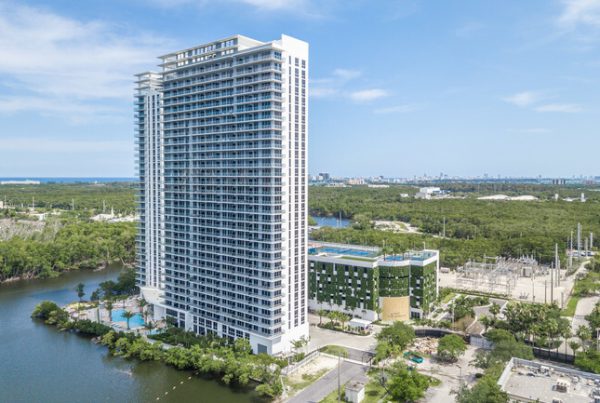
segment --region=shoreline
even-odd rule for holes
[[[105,270],[115,264],[121,266],[122,269],[131,269],[135,267],[134,263],[123,262],[119,260],[114,261],[109,263],[104,263],[95,268],[77,268],[60,271],[55,271],[49,276],[42,276],[30,274],[23,275],[10,277],[0,281],[0,287],[4,285],[14,284],[20,282],[30,281],[35,280],[41,280],[57,278],[69,273],[87,271],[94,272],[100,272]]]

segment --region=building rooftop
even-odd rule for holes
[[[565,403],[595,402],[595,398],[600,399],[600,375],[580,371],[565,367],[533,361],[512,358],[505,368],[498,382],[499,386],[513,398],[522,400],[546,402],[550,403],[559,401]]]
[[[380,248],[374,247],[328,243],[313,243],[309,244],[308,254],[314,256],[319,256],[335,258],[366,261],[373,262],[377,261],[381,264],[390,263],[395,263],[407,261],[423,261],[428,259],[437,255],[438,251],[432,250],[412,251],[408,251],[403,254],[384,255]]]

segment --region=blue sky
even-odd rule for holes
[[[278,38],[282,32],[308,41],[311,45],[310,148],[309,170],[343,176],[376,175],[410,177],[423,174],[545,176],[600,175],[600,0],[459,0],[455,1],[379,0],[202,0],[0,1],[0,176],[134,176],[132,106],[133,74],[155,68],[157,55],[238,33],[266,41]]]

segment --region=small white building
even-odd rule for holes
[[[348,326],[351,328],[355,330],[366,331],[370,331],[372,328],[372,322],[367,320],[357,318],[353,318],[348,322]]]
[[[364,400],[365,392],[365,383],[361,381],[357,380],[350,380],[345,386],[345,400],[352,403],[359,403]]]
[[[443,195],[442,194],[442,190],[438,187],[424,187],[420,188],[419,192],[416,193],[415,198],[420,199],[431,199],[435,197]]]

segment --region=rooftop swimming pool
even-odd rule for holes
[[[309,248],[308,253],[313,255],[321,253],[350,256],[363,257],[375,257],[379,255],[378,251],[363,250],[351,248],[347,248],[330,246],[322,246],[320,247],[315,247]]]
[[[130,328],[144,327],[145,323],[141,314],[137,313],[132,317],[130,318],[129,323]],[[124,309],[117,309],[112,311],[111,320],[114,322],[127,322],[126,318],[123,315],[125,311]]]
[[[418,252],[420,253],[416,253],[405,255],[386,255],[384,259],[386,261],[402,261],[406,260],[421,261],[428,259],[431,257],[435,256],[435,254],[431,252]]]

